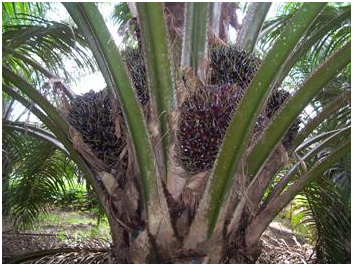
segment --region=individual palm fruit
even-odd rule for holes
[[[290,96],[290,93],[284,90],[282,90],[276,89],[272,94],[269,99],[267,103],[265,112],[267,116],[267,117],[271,119],[278,111],[280,107],[284,105],[287,100]],[[299,130],[300,119],[296,119],[296,120],[289,129],[286,133],[282,140],[282,144],[286,149],[291,145],[292,141],[298,132]]]
[[[198,90],[183,102],[181,106],[181,113],[177,137],[178,141],[181,165],[187,170],[193,172],[197,172],[207,170],[212,167],[227,128],[237,103],[242,94],[240,89],[228,85],[224,86],[207,86]]]
[[[142,54],[141,49],[128,48],[122,52],[122,56],[132,78],[133,83],[135,87],[137,94],[139,100],[142,105],[146,105],[149,99],[148,89],[147,88],[146,75],[146,71],[145,62]]]
[[[118,108],[114,106],[114,99],[108,89],[106,89],[96,93],[91,91],[75,98],[71,103],[69,114],[67,118],[68,122],[78,130],[82,134],[82,139],[91,149],[96,156],[100,159],[111,169],[116,169],[118,161],[121,168],[122,162],[119,157],[126,144],[126,136],[122,128],[124,127],[121,110],[115,110]],[[119,133],[117,133],[117,128],[121,128]],[[118,115],[121,119],[116,119]],[[119,123],[118,127],[115,124]]]
[[[242,88],[246,88],[254,76],[260,64],[260,60],[253,56],[249,55],[245,52],[240,50],[233,46],[216,46],[211,49],[210,56],[210,66],[212,67],[211,78],[211,84],[236,84]]]

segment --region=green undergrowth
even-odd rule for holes
[[[83,240],[89,238],[97,238],[110,239],[110,232],[109,225],[105,217],[101,218],[99,222],[97,221],[97,217],[93,214],[89,212],[75,211],[55,211],[45,215],[41,215],[38,222],[35,226],[35,231],[52,231],[56,233],[61,239],[69,238],[73,238],[77,240]]]
[[[283,224],[296,234],[302,237],[309,243],[313,243],[316,238],[316,232],[314,224],[308,221],[312,218],[310,214],[306,214],[307,218],[303,212],[302,213],[303,209],[299,206],[297,197],[284,209],[280,212],[274,220]],[[305,219],[307,222],[304,221],[304,217]]]
[[[94,238],[104,239],[109,241],[111,238],[109,225],[106,217],[101,217],[99,221],[97,220],[97,216],[93,213],[86,211],[71,211],[56,209],[47,214],[41,213],[33,225],[30,230],[20,231],[25,233],[52,234],[56,234],[59,239],[63,241],[69,239],[77,241],[82,241]],[[3,222],[3,231],[10,231],[17,230],[12,226],[10,221],[8,224]]]

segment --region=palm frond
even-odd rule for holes
[[[13,110],[13,107],[15,100],[8,96],[6,93],[2,92],[2,119],[8,120]]]
[[[265,22],[259,35],[259,44],[258,42],[259,49],[267,53],[271,48],[293,16],[295,12],[299,9],[300,5],[299,3],[288,3],[280,6],[278,11],[279,15]]]
[[[124,47],[136,47],[138,42],[140,41],[138,36],[135,34],[139,31],[136,19],[132,15],[127,2],[119,2],[114,5],[114,9],[112,14],[111,17],[115,25],[117,25],[117,31],[119,35],[123,36],[123,41],[121,42],[121,46]]]
[[[57,192],[66,190],[66,183],[70,184],[76,177],[76,168],[67,157],[53,146],[47,144],[49,142],[39,140],[25,135],[4,130],[3,132],[5,137],[3,143],[7,147],[3,150],[12,166],[7,177],[8,186],[3,189],[3,198],[6,198],[6,205],[3,201],[3,206],[9,214],[16,218],[15,225],[21,228],[31,227],[40,213],[47,213],[51,204],[55,201],[53,195]]]
[[[344,25],[336,29],[334,29],[331,31],[323,38],[313,46],[309,54],[308,59],[313,66],[318,65],[324,60],[333,52],[343,45],[351,39],[350,33],[351,31],[350,20],[347,20],[342,23]]]
[[[127,2],[120,2],[115,4],[114,9],[112,15],[112,19],[113,19],[115,24],[119,25],[119,29],[120,33],[122,33],[124,28],[132,17],[131,13],[128,6]]]
[[[30,60],[42,65],[57,76],[65,76],[67,82],[71,76],[70,70],[66,68],[67,59],[72,59],[78,69],[86,69],[93,71],[96,67],[91,54],[87,48],[87,44],[84,38],[78,30],[67,23],[50,21],[45,19],[26,14],[20,16],[20,22],[16,18],[17,23],[3,25],[2,39],[3,51],[3,62],[8,65],[11,65],[13,69],[18,71],[22,69],[22,72],[31,75],[33,71],[33,66],[27,62]],[[25,57],[29,60],[24,60]]]
[[[22,20],[19,17],[23,14],[30,14],[34,15],[38,17],[43,17],[50,8],[50,7],[49,3],[43,2],[2,2],[2,23],[7,25],[14,24],[18,23],[18,20]]]
[[[299,223],[307,227],[315,227],[316,250],[318,259],[320,263],[350,263],[350,251],[351,215],[350,210],[351,198],[351,156],[348,154],[325,171],[320,179],[314,181],[301,193],[302,201],[295,201],[298,206],[301,210],[298,214],[292,217],[292,223],[294,218]],[[350,125],[350,104],[339,110],[335,115],[317,128],[313,135],[317,135],[340,128],[345,125]],[[341,140],[330,141],[330,147],[321,150],[307,165],[309,168],[317,162],[324,160],[331,152],[333,148],[341,143]],[[309,216],[313,219],[304,219]],[[305,148],[306,151],[311,148]]]
[[[5,128],[10,130],[14,130],[34,137],[47,142],[60,150],[69,156],[68,152],[63,145],[55,136],[53,133],[36,124],[32,123],[20,122],[13,122],[6,120],[2,120],[3,129]]]
[[[265,22],[259,37],[259,48],[262,52],[266,53],[272,47],[274,43],[278,38],[285,27],[293,16],[297,11],[301,3],[285,3],[279,7],[278,15],[272,18]],[[322,26],[329,21],[345,11],[351,7],[349,6],[338,6],[334,5],[327,5],[314,22],[309,28],[306,35],[303,35],[303,40],[309,38],[314,31]],[[341,28],[337,31],[347,31],[346,27]],[[323,52],[319,48],[314,51]],[[326,36],[330,36],[329,32]],[[317,43],[322,43],[322,40],[319,42]],[[330,53],[326,53],[329,55],[332,51]]]
[[[329,169],[326,172],[322,178],[312,183],[305,189],[301,195],[302,200],[296,202],[301,211],[291,217],[292,224],[301,224],[316,231],[316,247],[317,257],[320,263],[350,263],[350,240],[351,226],[350,219],[351,215],[350,210],[350,184],[346,186],[340,186],[335,180],[339,177],[350,181],[350,173],[342,168],[343,165],[347,166],[346,161],[350,159],[350,155],[345,157],[339,162]],[[345,190],[349,187],[349,194]],[[342,171],[335,172],[338,168]],[[306,218],[311,216],[311,220]]]

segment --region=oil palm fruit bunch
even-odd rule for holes
[[[90,147],[94,154],[106,164],[109,169],[118,169],[124,171],[127,160],[126,156],[120,158],[121,153],[126,144],[125,125],[123,121],[122,113],[114,96],[110,93],[108,89],[96,93],[91,91],[81,96],[77,96],[71,103],[69,114],[67,118],[69,123],[77,129],[81,133],[83,141]],[[139,100],[142,105],[146,105],[149,99],[146,81],[145,67],[145,63],[140,49],[128,48],[122,52],[123,58],[130,73]],[[115,109],[118,109],[118,117],[114,117]],[[118,135],[116,128],[120,128]]]
[[[177,137],[178,139],[180,164],[187,170],[194,173],[204,171],[211,169],[215,160],[224,136],[226,130],[230,122],[231,118],[243,95],[243,89],[235,86],[223,85],[210,85],[199,89],[183,102],[181,106],[181,113]],[[255,139],[267,124],[269,120],[266,115],[261,114],[256,122],[252,134]]]
[[[212,69],[211,76],[211,84],[236,84],[242,88],[246,88],[252,79],[256,72],[260,64],[260,60],[255,57],[250,55],[244,51],[240,50],[234,46],[216,46],[211,49],[210,54],[210,65]]]
[[[270,119],[277,113],[279,109],[287,100],[290,96],[290,93],[284,90],[276,89],[271,95],[267,103],[265,111],[267,117]],[[291,144],[292,141],[298,132],[299,130],[300,119],[297,119],[292,125],[287,132],[284,137],[282,141],[283,146],[287,149]]]
[[[117,169],[117,162],[119,162],[119,168],[123,167],[123,160],[118,159],[121,153],[126,144],[126,137],[123,128],[126,126],[120,121],[123,121],[121,110],[118,110],[119,120],[113,110],[117,108],[117,104],[108,89],[103,90],[98,92],[91,91],[80,96],[78,96],[72,101],[67,119],[69,123],[73,126],[81,133],[83,142],[88,145],[96,156],[100,159],[111,169]],[[120,128],[119,133],[118,134],[116,128]],[[119,126],[115,124],[119,122]]]
[[[140,48],[128,48],[122,51],[122,56],[132,78],[133,83],[136,90],[137,94],[139,100],[142,105],[146,105],[149,99],[148,88],[147,90],[146,74],[146,70],[144,58]]]
[[[214,86],[206,86],[199,89],[183,102],[181,106],[181,112],[178,132],[177,136],[179,145],[180,161],[181,165],[187,170],[191,172],[197,172],[207,170],[211,168],[215,159],[222,141],[223,137],[235,108],[236,104],[241,96],[240,89],[229,85],[218,85]]]
[[[194,173],[208,170],[212,168],[214,162],[231,118],[234,112],[242,98],[247,87],[251,81],[260,65],[260,60],[233,46],[224,46],[222,47],[212,47],[210,54],[211,78],[210,80],[212,85],[205,86],[197,90],[182,103],[180,119],[177,138],[180,162],[184,169]],[[271,96],[263,113],[259,115],[252,134],[253,139],[256,139],[261,133],[273,116],[284,103],[291,94],[283,90],[276,90]],[[282,142],[285,147],[289,146],[299,128],[299,120],[292,125],[288,131]]]
[[[254,57],[249,55],[233,46],[216,46],[211,49],[210,56],[211,75],[210,82],[214,85],[205,86],[199,89],[183,102],[181,106],[181,113],[178,132],[178,138],[180,158],[180,164],[187,170],[191,172],[198,172],[208,170],[212,167],[230,120],[243,95],[246,88],[255,74],[259,65],[259,60]],[[255,131],[259,131],[268,119],[262,115],[255,126]]]

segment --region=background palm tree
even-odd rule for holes
[[[15,224],[21,228],[32,226],[36,218],[42,213],[47,213],[54,202],[56,193],[65,193],[67,185],[71,186],[78,175],[77,168],[68,155],[67,151],[48,128],[32,115],[42,114],[37,108],[35,102],[26,100],[22,95],[14,95],[10,93],[2,93],[2,116],[3,136],[2,140],[3,172],[3,213],[16,217]],[[65,59],[72,58],[78,67],[83,67],[93,69],[95,65],[90,56],[84,48],[83,38],[78,35],[70,34],[72,30],[68,24],[52,22],[42,19],[50,8],[49,3],[16,3],[8,2],[2,4],[3,24],[3,64],[22,77],[40,88],[40,92],[47,96],[53,104],[57,105],[58,91],[64,90],[72,94],[67,86],[57,77],[64,76],[68,82],[71,74],[65,70],[64,63]],[[18,113],[19,102],[23,104],[25,108]],[[4,80],[5,86],[9,85]],[[33,123],[33,119],[38,121]]]
[[[209,46],[220,42],[206,25],[213,25],[208,17],[217,18],[217,8],[207,3],[188,3],[184,5],[184,26],[181,37],[174,34],[179,32],[173,23],[165,27],[165,14],[173,20],[173,13],[160,3],[136,3],[137,22],[134,31],[143,53],[149,97],[148,105],[141,104],[136,94],[136,75],[130,74],[119,51],[113,42],[108,30],[95,4],[89,3],[64,3],[80,31],[59,23],[39,21],[43,26],[17,25],[3,32],[3,51],[3,90],[32,111],[50,131],[45,134],[59,141],[58,145],[69,154],[91,184],[107,215],[113,238],[113,256],[117,262],[173,262],[191,260],[213,262],[255,262],[260,250],[259,241],[261,235],[271,221],[308,183],[321,175],[350,151],[350,128],[345,125],[315,137],[309,135],[332,114],[350,104],[344,100],[349,92],[345,86],[336,87],[331,94],[336,105],[326,102],[329,82],[350,64],[350,34],[345,34],[350,16],[350,7],[337,8],[323,3],[310,3],[296,4],[286,18],[275,21],[266,28],[275,42],[269,46],[254,77],[249,75],[249,85],[244,79],[212,84],[209,78],[218,68],[210,68]],[[232,108],[236,110],[230,117],[221,139],[222,144],[211,170],[191,171],[180,162],[180,127],[183,121],[183,110],[190,100],[206,92],[210,98],[200,98],[212,104],[219,104],[217,92],[229,88],[238,96]],[[48,77],[54,77],[30,54],[47,55],[53,60],[45,67],[60,67],[60,62],[55,53],[57,49],[65,55],[89,62],[82,49],[88,44],[107,83],[108,90],[99,94],[89,94],[78,98],[59,82],[53,97],[59,95],[57,104],[36,88],[30,77],[33,69]],[[106,150],[101,151],[88,141],[80,127],[79,115],[73,120],[72,109],[87,98],[92,102],[83,118],[97,110],[97,125],[106,110],[113,134],[106,141],[123,140],[119,154]],[[315,68],[302,75],[303,80],[275,114],[261,122],[275,92],[294,65],[298,66],[301,57],[314,51],[318,60]],[[264,4],[250,4],[238,37],[241,54],[251,53],[257,42],[268,7]],[[281,144],[282,139],[309,104],[316,106],[316,116],[303,123],[299,132],[290,143]],[[179,57],[169,50],[168,35],[179,38]],[[314,46],[324,37],[336,45],[323,49],[326,44]],[[276,178],[276,172],[289,169],[280,179]],[[330,147],[323,158],[318,159],[319,152]],[[331,31],[349,38],[334,38]],[[237,74],[242,69],[241,65],[233,70]],[[209,87],[215,88],[215,94],[208,92]],[[117,141],[109,146],[117,149]],[[24,48],[30,49],[29,53],[22,52]],[[195,106],[189,103],[191,112]],[[330,146],[337,141],[340,145]],[[326,13],[328,20],[322,20]],[[254,16],[262,19],[252,20]],[[92,124],[86,124],[92,130]]]

